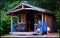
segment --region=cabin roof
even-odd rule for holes
[[[41,12],[48,13],[49,14],[53,14],[53,12],[49,10],[38,7],[31,5],[27,3],[20,3],[20,4],[13,8],[9,10],[6,14],[8,14],[19,11],[24,10],[35,10]],[[23,8],[18,8],[22,6],[22,5],[25,6],[27,6],[28,7],[33,9]]]

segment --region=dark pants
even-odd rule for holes
[[[46,30],[45,32],[42,33],[42,35],[47,34]]]

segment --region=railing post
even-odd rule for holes
[[[11,33],[12,31],[12,26],[13,22],[12,15],[11,17]]]

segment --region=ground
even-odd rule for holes
[[[29,38],[34,37],[32,38],[38,37],[36,38],[43,37],[57,37],[58,38],[59,37],[59,33],[48,33],[50,34],[40,35],[5,35],[1,36],[2,38],[11,37],[16,37],[25,38]]]

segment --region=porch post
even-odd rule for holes
[[[22,3],[22,8],[23,10],[24,6]]]
[[[42,23],[43,21],[43,12],[42,14]]]
[[[43,12],[42,14],[42,25],[43,27]],[[41,34],[42,32],[42,28],[41,29]]]
[[[11,33],[12,31],[12,26],[13,22],[12,15],[11,17]]]

